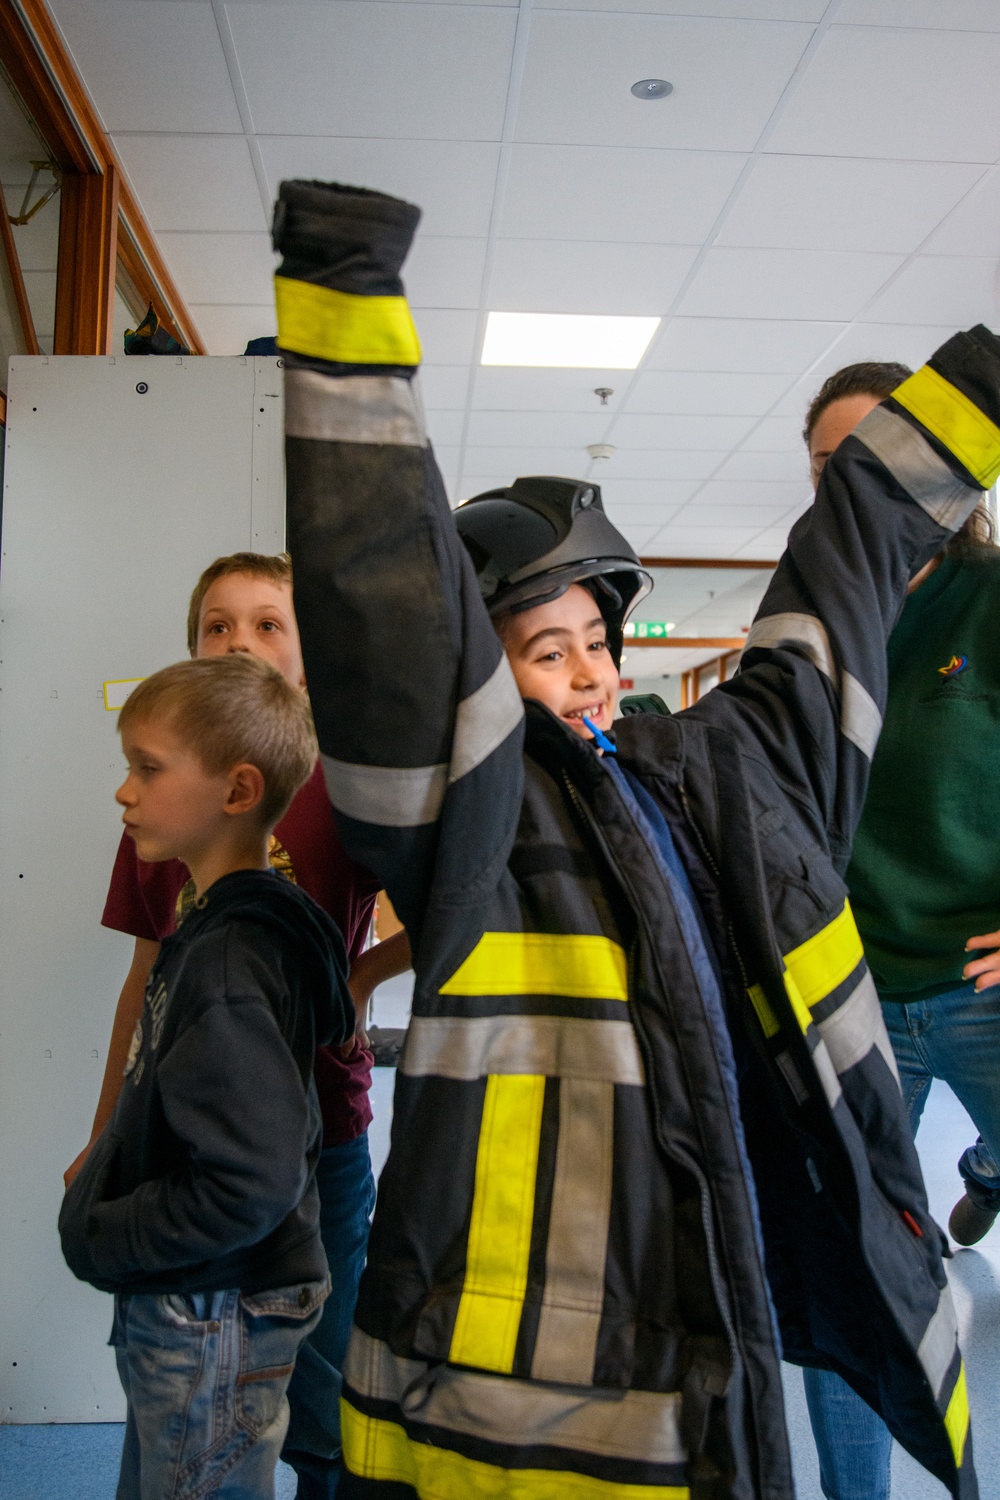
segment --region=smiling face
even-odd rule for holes
[[[521,697],[538,699],[571,729],[585,739],[593,738],[583,722],[584,714],[601,730],[608,731],[615,716],[620,677],[607,645],[607,627],[593,596],[581,585],[572,585],[561,598],[506,617],[502,637]]]
[[[303,685],[305,680],[299,635],[293,608],[291,586],[245,573],[229,573],[215,580],[206,591],[199,614],[196,657],[220,656],[233,652],[245,652],[270,662],[292,685]]]

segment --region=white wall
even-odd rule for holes
[[[243,549],[276,552],[283,546],[282,382],[277,359],[118,358],[14,358],[10,367],[0,589],[0,1422],[121,1420],[123,1404],[108,1340],[112,1300],[73,1280],[62,1261],[56,1229],[64,1169],[86,1141],[99,1087],[116,997],[130,957],[131,940],[100,928],[100,917],[121,827],[113,795],[123,770],[114,714],[104,709],[103,681],[142,676],[184,655],[187,600],[199,571],[217,555]]]

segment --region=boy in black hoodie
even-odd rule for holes
[[[142,860],[181,859],[189,866],[198,895],[178,933],[166,939],[151,974],[116,1110],[64,1201],[59,1225],[66,1262],[78,1277],[116,1295],[113,1341],[129,1408],[117,1500],[206,1494],[243,1500],[273,1495],[273,1474],[288,1418],[285,1392],[299,1345],[316,1323],[329,1287],[313,1177],[322,1134],[312,1069],[317,1044],[345,1042],[355,1028],[342,935],[319,906],[267,864],[270,832],[312,770],[317,752],[306,696],[259,659],[236,655],[177,664],[144,681],[122,709],[120,728],[129,772],[116,797]]]

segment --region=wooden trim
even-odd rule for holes
[[[118,234],[120,254],[132,281],[147,303],[152,302],[161,322],[192,351],[204,355],[205,348],[135,198],[124,178],[120,163],[59,32],[43,0],[0,0],[0,58],[60,168],[69,174],[102,175],[113,169],[118,181],[118,196],[123,232]]]
[[[644,557],[639,558],[645,568],[735,569],[774,569],[777,565],[777,560],[745,560],[729,558],[718,559],[692,558]]]
[[[0,240],[8,265],[20,322],[26,353],[37,356],[40,350],[18,255],[9,219],[4,193],[0,185]]]
[[[681,678],[681,708],[684,709],[691,706],[692,698],[691,696],[693,687],[693,672],[689,670],[682,673]]]
[[[657,639],[647,638],[625,638],[624,643],[624,650],[629,653],[634,648],[679,649],[718,649],[726,652],[741,651],[745,644],[745,638],[707,637],[691,637],[687,638],[671,637]]]
[[[118,174],[114,166],[108,163],[103,174],[64,174],[62,182],[53,354],[102,355],[111,353],[117,256],[118,212]]]
[[[144,317],[148,304],[152,303],[161,324],[180,342],[197,354],[205,354],[204,345],[192,321],[126,183],[121,181],[119,200],[121,210],[118,240],[118,256],[132,286],[142,305],[138,318]]]

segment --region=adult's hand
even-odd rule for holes
[[[356,1020],[355,1036],[338,1049],[342,1058],[349,1058],[357,1046],[367,1048],[369,1044],[367,1033],[368,1006],[372,995],[378,985],[410,968],[412,961],[409,944],[405,931],[399,931],[389,938],[364,951],[354,960],[347,983],[355,1004]]]
[[[966,951],[983,950],[993,950],[966,965],[963,970],[963,978],[967,980],[976,979],[975,989],[977,993],[1000,984],[1000,930],[970,938],[966,944]]]

